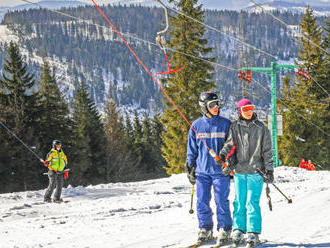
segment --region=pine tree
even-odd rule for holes
[[[139,174],[143,174],[144,167],[143,163],[144,151],[144,145],[142,141],[143,132],[142,131],[142,126],[139,117],[138,113],[135,109],[134,113],[133,130],[133,139],[132,150],[135,163],[137,170],[137,175]]]
[[[134,171],[135,169],[132,163],[131,153],[127,146],[127,142],[125,142],[125,132],[122,118],[120,116],[119,110],[115,101],[110,98],[106,104],[105,111],[105,132],[107,140],[107,182],[112,181],[125,181],[129,179],[134,175]]]
[[[155,161],[154,167],[156,172],[158,176],[165,176],[166,174],[166,170],[165,169],[167,166],[166,162],[162,155],[161,147],[163,146],[161,135],[163,131],[163,127],[160,120],[160,116],[156,114],[152,120],[151,127],[152,145],[153,143],[152,151],[152,155]]]
[[[98,183],[106,181],[106,143],[104,129],[100,116],[86,89],[85,83],[81,83],[80,87],[77,90],[74,98],[73,107],[73,122],[74,126],[73,131],[75,138],[74,142],[75,152],[72,156],[72,160],[73,162],[72,167],[75,174],[75,184],[81,184],[85,185],[88,183]]]
[[[144,150],[143,153],[143,157],[142,162],[146,173],[154,173],[156,164],[155,158],[153,155],[153,139],[152,132],[151,121],[148,115],[149,114],[144,114],[144,117],[142,123],[142,142]]]
[[[163,86],[166,92],[173,100],[177,105],[185,116],[187,116],[190,123],[195,119],[200,117],[200,110],[198,106],[198,99],[201,92],[212,89],[216,86],[212,80],[214,68],[208,63],[204,61],[177,53],[169,53],[171,60],[171,66],[174,68],[185,67],[184,69],[174,74],[170,74],[169,78],[162,80]],[[166,169],[168,174],[179,173],[183,171],[186,158],[186,146],[189,127],[168,100],[163,101],[165,108],[162,118],[163,129],[162,138],[164,143],[162,150],[165,159],[168,165]],[[169,47],[184,53],[208,60],[214,60],[205,56],[213,50],[207,46],[207,40],[203,38],[206,29],[200,24],[182,15],[178,15],[170,19],[172,27],[170,34],[171,38],[168,44]],[[203,21],[203,15],[202,6],[197,4],[198,0],[181,0],[175,3],[177,9],[190,16],[200,21]]]
[[[41,106],[40,111],[44,111],[43,112],[40,122],[41,122],[40,134],[40,138],[41,148],[44,155],[48,153],[51,147],[52,141],[53,139],[61,140],[63,144],[63,148],[69,160],[68,162],[70,163],[70,158],[72,138],[72,122],[70,119],[68,106],[63,97],[57,85],[55,74],[55,68],[51,69],[49,64],[44,58],[44,64],[42,68],[41,75],[39,83],[39,92],[41,96]]]
[[[303,67],[308,69],[311,79],[299,77],[297,81],[292,84],[285,82],[283,92],[285,106],[280,103],[279,106],[283,111],[284,119],[284,135],[280,140],[280,154],[284,157],[284,164],[298,166],[300,158],[310,159],[315,163],[328,163],[328,160],[325,160],[327,152],[325,151],[328,138],[322,130],[329,130],[329,122],[326,122],[324,117],[327,116],[327,108],[329,108],[329,102],[324,98],[322,99],[320,93],[321,92],[314,80],[319,77],[322,67],[326,62],[324,59],[325,57],[320,48],[322,45],[322,31],[318,25],[311,9],[308,7],[300,25],[303,35],[301,39],[301,45],[298,59],[303,63]],[[287,109],[285,105],[288,105],[291,109]]]
[[[125,120],[125,125],[124,130],[125,128],[125,136],[124,141],[127,142],[126,144],[129,150],[133,149],[132,148],[133,134],[133,130],[132,123],[130,119],[129,113],[126,113]]]
[[[283,79],[283,88],[281,92],[283,96],[278,104],[279,108],[285,111],[281,112],[283,120],[283,136],[279,136],[278,144],[279,156],[285,165],[290,165],[294,166],[298,165],[300,160],[303,156],[302,150],[301,148],[304,144],[304,140],[302,137],[301,139],[304,128],[304,122],[295,114],[291,112],[293,111],[300,111],[299,108],[294,105],[293,102],[296,97],[296,93],[293,89],[292,84],[288,75]],[[290,106],[292,111],[287,110],[286,106]]]
[[[326,165],[329,170],[330,168],[330,152],[329,154],[330,148],[329,136],[330,134],[330,75],[330,20],[327,20],[325,29],[326,33],[323,40],[323,48],[322,53],[324,58],[317,72],[316,79],[320,87],[315,88],[314,92],[320,104],[320,112],[315,113],[320,120],[320,125],[324,132],[319,134],[320,138],[321,137],[317,143],[319,149],[318,152],[318,161],[324,168]]]
[[[8,56],[4,62],[2,76],[0,80],[0,95],[1,121],[18,137],[26,144],[31,147],[38,147],[38,128],[39,124],[37,121],[40,115],[38,108],[39,94],[33,91],[33,87],[35,86],[35,82],[33,74],[29,73],[27,65],[25,64],[21,55],[17,44],[11,42],[8,49]],[[0,155],[4,156],[0,158],[0,168],[1,184],[0,188],[4,191],[14,191],[40,188],[39,176],[40,164],[32,154],[17,140],[1,128],[1,139],[2,143]]]

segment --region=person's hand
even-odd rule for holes
[[[229,176],[232,170],[228,164],[226,167],[222,169],[222,174],[225,176]]]
[[[266,183],[273,183],[274,179],[274,175],[272,170],[268,170],[265,172],[265,176],[264,181]]]
[[[41,159],[40,161],[44,164],[44,166],[49,167],[50,162],[49,161],[45,161]],[[41,161],[41,160],[42,160],[43,161]]]
[[[186,163],[186,168],[187,176],[189,181],[193,186],[196,183],[196,179],[195,166],[194,166],[187,164]]]
[[[232,154],[227,160],[228,167],[229,165],[232,169],[233,171],[236,166],[238,162],[236,156],[236,154]]]
[[[220,158],[220,161],[219,159],[218,161],[216,156],[215,159],[216,164],[220,166],[220,164],[221,166],[223,162],[224,164],[226,160],[226,156],[222,154],[220,154],[218,158]]]
[[[67,170],[65,170],[64,173],[64,179],[67,179],[69,175],[69,171]]]

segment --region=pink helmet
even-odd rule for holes
[[[252,102],[248,99],[241,99],[237,104],[238,112],[240,116],[241,114],[240,108],[247,105],[252,105]]]

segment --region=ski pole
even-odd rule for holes
[[[16,134],[12,132],[4,123],[0,121],[0,124],[12,135],[24,146],[25,146],[25,148],[29,150],[34,156],[38,158],[38,160],[42,161],[42,159],[30,148],[20,139],[15,135]]]
[[[282,195],[286,198],[289,204],[292,203],[292,199],[288,198],[274,183],[271,183]]]
[[[192,185],[191,200],[191,206],[189,212],[191,214],[195,213],[194,212],[193,207],[193,202],[194,188],[194,184]]]
[[[272,211],[272,204],[270,194],[270,189],[268,183],[266,185],[266,194],[268,201],[268,203],[270,211]]]
[[[288,198],[274,183],[271,183],[282,195],[283,196],[285,197],[289,204],[292,203],[292,199]],[[257,168],[256,169],[257,171],[264,179],[267,178],[267,177],[264,172]]]
[[[39,156],[29,147],[19,138],[18,138],[16,134],[11,131],[4,123],[0,121],[0,125],[5,128],[7,132],[8,132],[13,136],[28,150],[41,162],[46,166],[49,167],[56,172],[58,171],[55,170],[50,166]]]

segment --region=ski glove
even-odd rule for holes
[[[222,174],[225,176],[229,176],[232,170],[230,166],[227,164],[227,167],[223,168],[222,170]]]
[[[44,161],[43,164],[44,162],[44,166],[49,167],[50,166],[50,162],[48,161]]]
[[[187,164],[186,163],[186,168],[187,176],[189,181],[193,186],[196,183],[196,179],[195,166],[194,166]]]
[[[226,160],[226,156],[222,154],[219,155],[220,159],[221,160],[217,160],[215,157],[215,160],[216,164],[220,166],[223,162],[224,164]]]
[[[65,171],[64,172],[64,179],[67,179],[69,175],[69,171],[67,170]]]
[[[274,179],[274,175],[272,170],[266,170],[265,175],[264,182],[268,184],[269,183],[273,183]]]

